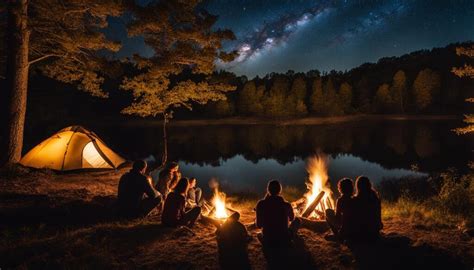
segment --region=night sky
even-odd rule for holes
[[[218,63],[218,68],[224,68],[237,74],[252,77],[273,72],[285,72],[290,69],[303,72],[313,69],[324,71],[350,69],[366,62],[373,62],[382,57],[397,56],[417,50],[443,46],[455,42],[474,40],[474,0],[410,0],[406,1],[388,0],[344,0],[281,1],[275,0],[264,1],[252,0],[210,0],[205,2],[205,8],[213,14],[219,15],[219,19],[215,27],[231,29],[237,37],[236,41],[225,43],[225,49],[237,49],[241,54],[234,62],[226,64]],[[125,45],[119,55],[130,54],[133,50],[145,55],[150,53],[140,39],[126,40]],[[119,36],[122,31],[118,27],[114,27],[114,33]]]

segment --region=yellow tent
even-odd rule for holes
[[[80,126],[71,126],[61,130],[38,145],[31,150],[21,159],[20,163],[25,166],[37,168],[48,168],[61,171],[96,168],[107,169],[116,168],[126,161],[103,143],[96,134]]]

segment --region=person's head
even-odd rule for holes
[[[189,188],[192,188],[196,187],[197,181],[197,179],[193,177],[189,179]]]
[[[282,189],[282,187],[280,183],[276,180],[272,180],[270,181],[269,182],[267,188],[268,193],[271,195],[275,196],[280,194]]]
[[[372,191],[373,191],[372,185],[368,177],[364,176],[359,176],[356,181],[357,196],[358,195],[362,195],[370,193]]]
[[[176,162],[170,162],[167,167],[167,169],[168,171],[173,173],[178,171],[179,169],[179,164]]]
[[[348,178],[344,178],[338,181],[338,190],[341,194],[342,195],[350,196],[353,194],[354,190],[354,184],[352,179]]]
[[[133,162],[132,170],[133,168],[133,170],[141,173],[145,173],[147,166],[147,165],[146,161],[142,160],[137,160]]]
[[[189,186],[189,183],[188,178],[184,177],[179,180],[174,189],[175,192],[181,194],[186,194]]]
[[[239,221],[240,217],[240,214],[237,212],[235,212],[227,218],[227,221],[234,222],[235,222]]]

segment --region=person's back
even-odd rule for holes
[[[145,186],[147,181],[148,181],[146,177],[138,172],[131,170],[123,175],[119,181],[118,196],[118,201],[120,209],[127,211],[133,211],[138,209],[141,200],[145,191]]]
[[[367,239],[378,237],[380,231],[383,227],[381,216],[381,203],[379,198],[377,194],[373,189],[371,183],[367,177],[359,177],[356,184],[357,188],[357,194],[355,197],[355,215],[357,215],[357,227],[359,235]]]
[[[281,186],[277,181],[271,181],[269,184],[269,192],[265,198],[259,201],[256,208],[257,216],[257,221],[256,223],[257,227],[262,228],[264,241],[269,243],[280,244],[287,243],[290,239],[289,223],[295,219],[294,213],[291,205],[280,196]],[[275,187],[275,191],[271,191],[273,182]]]
[[[162,222],[167,225],[170,226],[177,226],[179,223],[179,221],[184,210],[185,204],[185,197],[182,195],[175,192],[170,192],[167,197],[164,204],[162,215]]]
[[[119,214],[125,217],[135,217],[148,214],[156,205],[160,203],[161,198],[151,185],[147,177],[143,174],[146,169],[146,162],[139,160],[134,162],[133,168],[128,172],[123,175],[120,179],[118,187],[118,202]],[[147,200],[143,200],[144,194],[146,194],[148,198]]]

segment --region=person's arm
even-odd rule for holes
[[[292,207],[291,208],[291,204],[287,203],[288,215],[288,217],[290,222],[294,220],[295,218],[294,211]]]
[[[264,224],[264,220],[262,208],[262,204],[263,203],[259,202],[256,207],[256,224],[257,228],[262,228]]]
[[[174,189],[177,184],[179,180],[180,179],[178,174],[176,173],[169,176],[170,177],[169,182],[169,188],[170,190],[174,190]]]
[[[160,195],[159,194],[153,187],[148,179],[148,178],[145,177],[144,180],[144,190],[146,195],[150,198],[155,198]]]
[[[341,199],[337,199],[335,213],[336,218],[342,218],[342,201]]]

